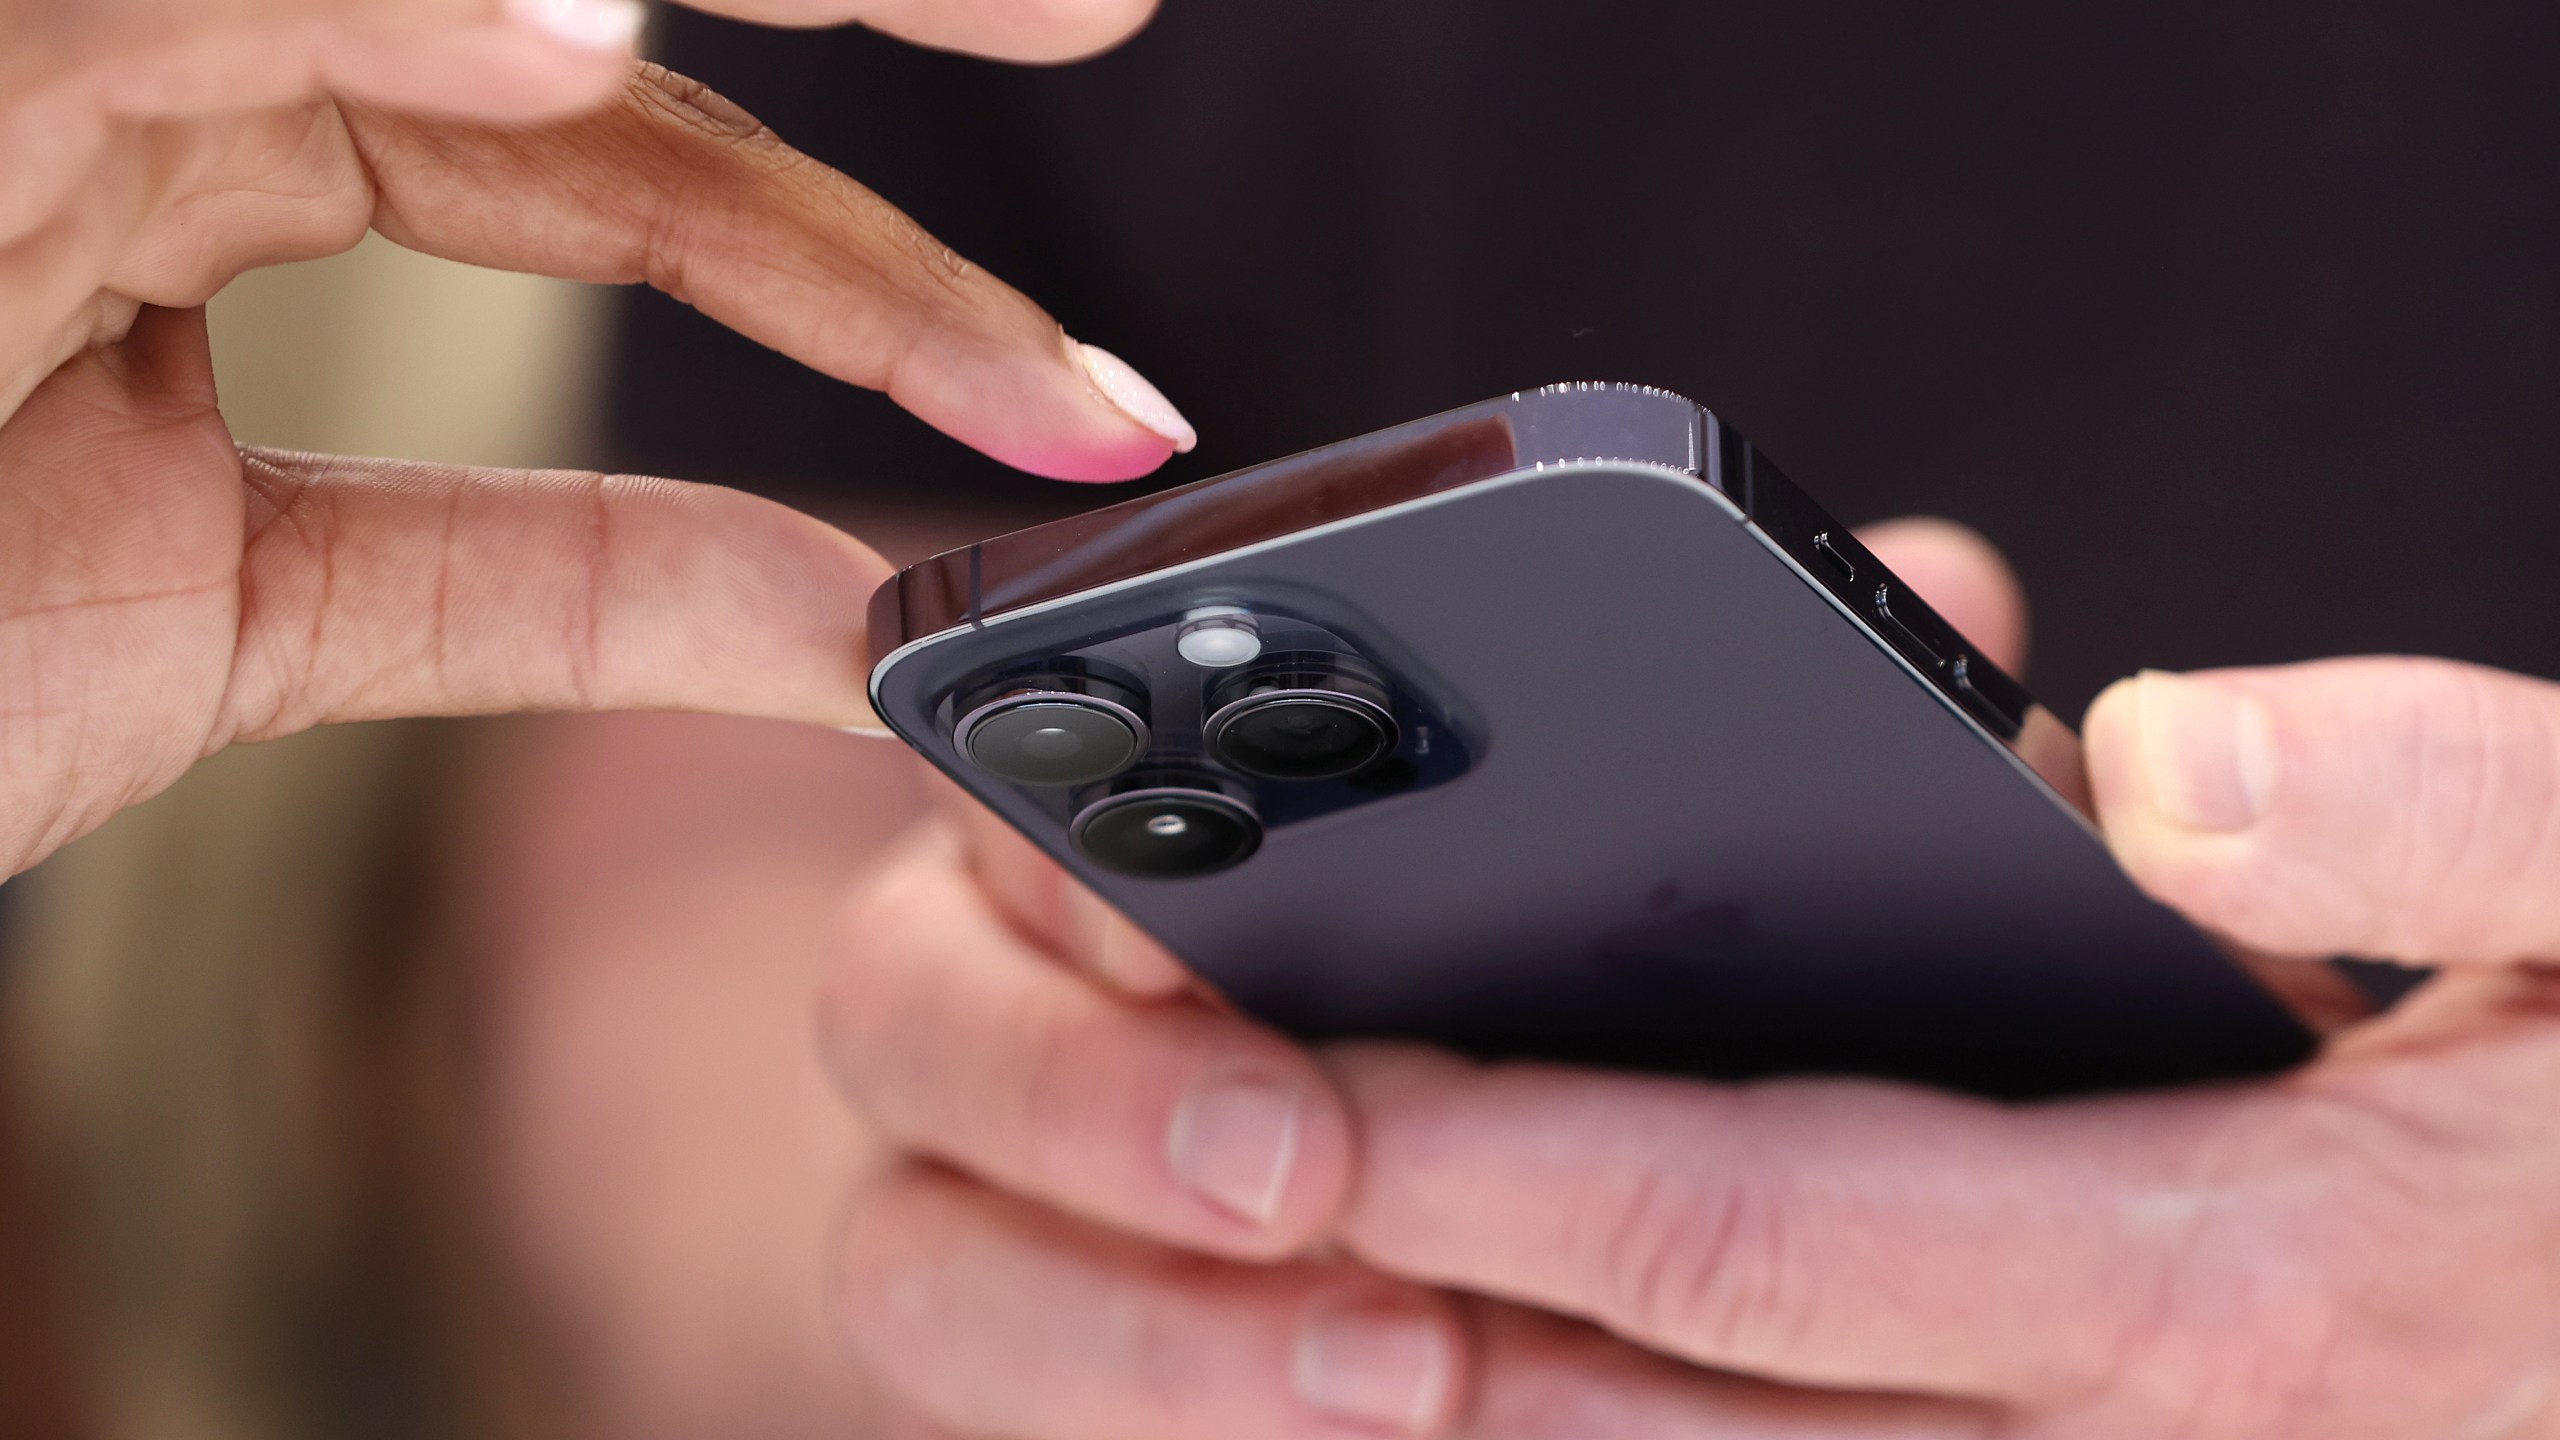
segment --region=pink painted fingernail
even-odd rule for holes
[[[1436,1429],[1446,1408],[1456,1364],[1453,1340],[1446,1326],[1426,1314],[1374,1305],[1336,1305],[1313,1312],[1302,1324],[1293,1355],[1292,1383],[1299,1400],[1310,1408],[1332,1416],[1420,1435]]]
[[[2210,679],[2145,671],[2135,687],[2142,753],[2156,806],[2166,818],[2194,831],[2229,832],[2247,829],[2267,815],[2275,783],[2278,753],[2271,719],[2263,702],[2234,686]]]
[[[641,0],[507,0],[509,12],[519,22],[537,28],[553,39],[576,48],[599,51],[627,51],[635,47],[647,17]]]
[[[1198,442],[1195,429],[1160,391],[1120,358],[1101,348],[1077,342],[1077,354],[1092,383],[1113,405],[1138,424],[1172,443],[1177,453],[1189,453]]]
[[[1178,1104],[1168,1132],[1168,1158],[1175,1175],[1194,1193],[1219,1208],[1256,1224],[1268,1224],[1277,1216],[1296,1161],[1305,1100],[1297,1086],[1250,1076],[1225,1076],[1200,1083]]]

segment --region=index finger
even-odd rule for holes
[[[1116,44],[1144,25],[1155,9],[1155,0],[690,0],[691,7],[773,24],[824,25],[854,22],[920,45],[1015,61],[1054,62],[1085,57]]]
[[[1041,475],[1087,481],[1143,475],[1192,443],[1192,430],[1154,388],[1107,353],[1077,343],[1025,296],[950,251],[887,201],[789,146],[745,112],[692,80],[643,65],[608,108],[534,130],[426,121],[358,107],[348,111],[356,142],[381,191],[374,227],[401,244],[468,263],[599,283],[648,283],[835,378],[885,392],[921,419],[1004,462]]]

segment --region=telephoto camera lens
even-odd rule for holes
[[[1266,660],[1219,684],[1211,693],[1204,737],[1211,752],[1226,765],[1259,778],[1286,781],[1313,781],[1352,775],[1393,752],[1399,735],[1382,686],[1355,663],[1339,656],[1301,653]]]
[[[1250,804],[1221,791],[1207,776],[1149,775],[1123,783],[1130,786],[1089,804],[1071,823],[1070,838],[1082,853],[1104,868],[1133,877],[1171,879],[1195,877],[1230,869],[1251,857],[1261,844],[1263,829]]]
[[[1072,786],[1108,779],[1133,765],[1148,747],[1148,728],[1141,716],[1145,698],[1131,687],[1086,675],[1059,673],[1017,678],[974,697],[954,730],[955,745],[979,770],[1023,785]]]

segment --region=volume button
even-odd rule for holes
[[[1876,619],[1891,641],[1911,660],[1925,669],[1935,669],[1944,664],[1943,658],[1929,642],[1892,612],[1893,591],[1890,585],[1879,585],[1874,593],[1873,610]]]
[[[1854,583],[1857,577],[1856,567],[1853,561],[1833,544],[1832,532],[1826,530],[1817,534],[1812,541],[1812,548],[1817,556],[1827,563],[1842,583]]]
[[[2022,730],[2021,719],[2007,714],[1987,695],[1973,683],[1969,656],[1958,654],[1949,670],[1948,688],[1965,708],[1995,734],[2005,740],[2015,740]]]

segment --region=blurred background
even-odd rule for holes
[[[2409,650],[2560,676],[2542,557],[2560,520],[2560,85],[2560,9],[2517,1],[2295,5],[1763,4],[1601,0],[1563,12],[1525,0],[1174,0],[1147,35],[1091,65],[1015,71],[846,34],[769,33],[669,11],[657,48],[1160,382],[1204,437],[1154,484],[1196,478],[1520,387],[1573,378],[1647,381],[1711,404],[1847,519],[1933,511],[1981,528],[2016,561],[2037,610],[2031,686],[2067,715],[2127,671]],[[832,905],[927,799],[892,748],[751,723],[656,716],[355,727],[233,752],[7,887],[0,1064],[0,1432],[15,1437],[855,1435],[889,1423],[868,1386],[827,1354],[813,1292],[829,1198],[876,1155],[801,1053]],[[815,509],[899,559],[1124,495],[1010,477],[895,412],[727,335],[671,301],[447,267],[372,241],[345,257],[248,276],[213,307],[225,407],[244,442],[492,464],[600,466],[745,485]]]

